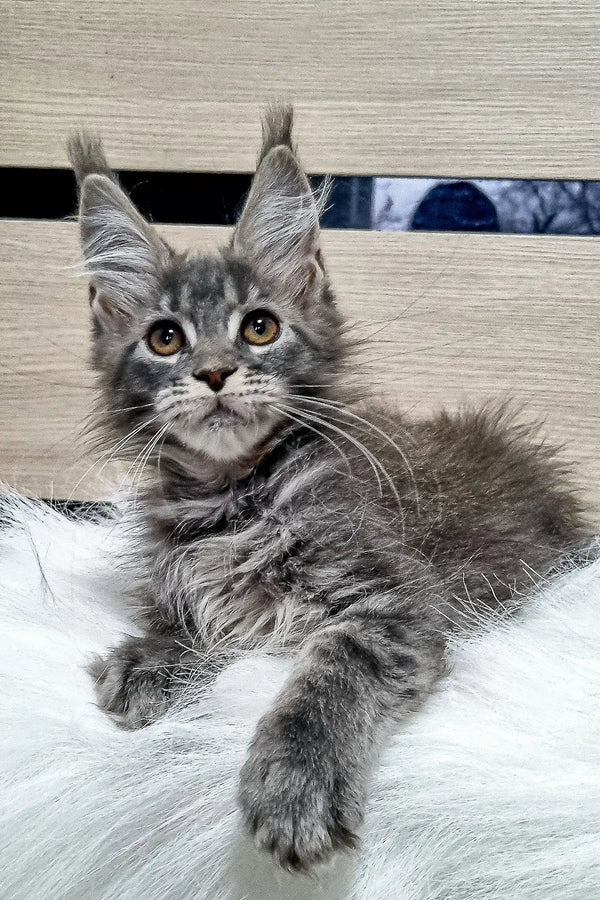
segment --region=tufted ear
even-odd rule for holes
[[[161,272],[171,252],[154,229],[141,215],[118,184],[103,155],[99,141],[85,136],[78,136],[70,141],[69,150],[80,188],[79,225],[85,267],[90,279],[90,300],[94,316],[103,327],[113,327],[129,317],[136,307],[145,303],[158,289]]]
[[[252,263],[268,283],[282,287],[292,298],[304,296],[319,283],[323,274],[319,247],[320,237],[319,218],[325,196],[317,197],[299,163],[291,139],[292,113],[289,107],[278,107],[269,111],[263,123],[263,143],[257,171],[233,238],[233,249]]]

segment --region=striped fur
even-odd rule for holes
[[[108,451],[130,458],[136,487],[130,515],[136,534],[137,599],[145,631],[93,666],[101,707],[134,728],[160,717],[186,681],[212,675],[216,662],[247,648],[294,651],[298,660],[272,709],[259,723],[240,781],[240,801],[247,825],[259,844],[286,867],[305,870],[340,848],[354,847],[365,804],[367,780],[386,732],[425,700],[445,666],[445,648],[449,635],[485,614],[514,608],[533,578],[548,572],[556,555],[583,537],[579,508],[552,453],[501,409],[439,416],[428,422],[412,423],[395,410],[357,402],[368,394],[357,372],[320,252],[319,205],[294,152],[290,110],[269,112],[257,172],[231,246],[215,256],[176,255],[167,249],[108,174],[98,149],[74,158],[81,179],[82,246],[95,291],[94,360],[101,390],[100,417],[109,438]],[[186,340],[180,353],[166,358],[153,356],[146,337],[153,321],[174,320]],[[252,310],[264,310],[279,322],[278,338],[266,347],[244,342],[240,322]],[[203,372],[228,372],[217,395]]]

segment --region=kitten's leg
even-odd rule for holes
[[[334,849],[356,846],[356,831],[362,820],[367,778],[382,738],[392,721],[418,707],[443,669],[443,641],[422,622],[403,623],[401,619],[353,618],[317,633],[307,645],[273,709],[260,721],[241,774],[240,797],[244,817],[259,846],[273,853],[276,859],[287,868],[304,869],[327,858]]]
[[[123,727],[133,729],[143,727],[163,715],[172,700],[174,694],[186,680],[198,677],[203,669],[201,655],[192,648],[190,640],[177,633],[150,633],[141,637],[132,637],[116,648],[105,658],[96,658],[88,668],[94,678],[99,707],[116,718]]]

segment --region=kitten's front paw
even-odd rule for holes
[[[362,820],[363,801],[362,790],[353,781],[353,773],[344,770],[333,746],[326,740],[321,747],[317,738],[287,716],[272,714],[261,721],[240,777],[240,800],[245,821],[260,848],[270,852],[283,867],[293,870],[306,870],[315,864],[326,861],[336,849],[355,849],[358,844],[356,831]]]
[[[157,650],[155,644],[144,638],[133,638],[111,652],[107,658],[97,657],[88,668],[94,679],[99,707],[116,718],[121,726],[130,729],[138,729],[157,719],[166,711],[170,697],[170,687],[172,679],[172,668],[169,663]]]

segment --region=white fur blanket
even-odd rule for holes
[[[423,710],[403,726],[384,752],[372,785],[361,853],[340,858],[314,877],[286,875],[257,852],[242,832],[235,803],[236,781],[254,725],[283,681],[289,664],[256,653],[232,665],[187,709],[139,732],[123,732],[95,707],[91,680],[83,667],[91,654],[113,645],[130,626],[120,599],[120,575],[113,562],[121,537],[118,526],[69,521],[47,508],[16,502],[11,524],[0,532],[0,617],[2,632],[0,722],[0,896],[25,900],[117,898],[128,900],[334,900],[570,900],[600,897],[600,561],[560,577],[532,599],[524,615],[452,647],[453,670]]]

